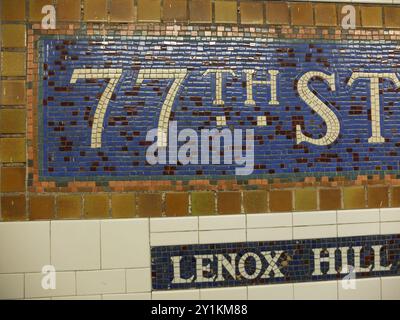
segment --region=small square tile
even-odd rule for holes
[[[3,0],[1,1],[0,2],[1,8],[0,12],[1,14],[1,20],[4,21],[21,21],[25,20],[25,0]]]
[[[336,4],[330,3],[318,3],[316,4],[315,5],[315,24],[318,26],[336,26],[337,24],[337,11]]]
[[[21,52],[1,52],[1,76],[25,76],[25,67],[26,63],[25,61],[26,57],[25,53]]]
[[[0,134],[12,134],[25,133],[26,129],[26,114],[24,109],[0,109]]]
[[[29,3],[29,20],[34,22],[38,22],[42,21],[42,20],[45,15],[46,14],[42,14],[42,8],[47,5],[52,5],[52,1],[48,0],[30,0]]]
[[[295,190],[295,210],[298,211],[309,211],[316,210],[317,208],[317,190],[313,188],[309,188],[305,189],[299,189]]]
[[[166,214],[168,217],[173,216],[186,216],[188,215],[189,203],[189,198],[188,193],[182,192],[178,193],[167,193],[166,196]]]
[[[169,22],[172,21],[180,22],[188,20],[187,19],[187,1],[185,0],[164,0],[163,13],[163,21]]]
[[[26,202],[25,195],[15,195],[11,196],[1,196],[1,216],[4,221],[17,221],[26,220]]]
[[[364,27],[379,28],[383,26],[382,7],[380,6],[362,6],[361,9],[361,18],[362,26]]]
[[[237,23],[237,2],[235,1],[216,1],[215,4],[215,22],[218,23]]]
[[[82,206],[82,199],[80,195],[59,195],[56,200],[57,202],[57,218],[60,219],[79,219],[81,218]]]
[[[368,204],[368,208],[385,208],[389,206],[389,188],[385,186],[383,187],[368,187],[367,192]]]
[[[103,22],[107,21],[107,0],[84,0],[84,21],[95,22],[99,22],[97,21]]]
[[[270,211],[273,212],[288,212],[293,211],[293,206],[292,191],[288,190],[274,190],[269,192],[269,201]]]
[[[291,15],[292,20],[292,24],[296,26],[311,26],[314,24],[313,11],[313,7],[312,3],[290,3]]]
[[[85,218],[89,219],[108,218],[109,216],[109,198],[107,194],[92,194],[88,195],[85,195],[84,200],[84,214]]]
[[[256,190],[254,191],[244,191],[243,194],[243,202],[244,212],[248,214],[255,213],[263,213],[268,212],[267,191],[263,190]]]
[[[26,44],[25,42],[26,40],[26,30],[25,25],[19,24],[5,24],[1,25],[1,32],[2,46],[5,48],[24,48]]]
[[[366,208],[365,195],[365,188],[363,187],[346,187],[344,188],[343,189],[343,193],[344,209],[355,209]]]
[[[26,153],[25,138],[0,138],[0,162],[15,163],[22,163],[26,162]]]
[[[30,220],[47,220],[54,219],[55,213],[55,197],[53,196],[31,196],[29,200],[30,210],[29,209],[29,214]]]
[[[211,23],[212,21],[212,7],[211,0],[192,0],[190,3],[190,22],[195,23]]]
[[[400,207],[400,187],[396,186],[397,187],[393,187],[391,191],[391,207]]]
[[[218,192],[217,195],[217,203],[218,213],[221,214],[240,214],[241,212],[241,193],[239,192]]]
[[[111,2],[110,13],[110,21],[113,22],[133,22],[135,18],[134,5],[134,1],[132,0],[112,0]]]
[[[400,28],[400,7],[390,6],[385,6],[384,9],[384,13],[385,27],[388,28]]]
[[[338,15],[337,13],[338,20],[338,24],[341,26],[343,22],[343,18],[346,24],[348,23],[348,19],[349,15],[351,12],[348,8],[349,4],[337,4],[337,9]],[[355,8],[355,13],[356,27],[361,27],[361,21],[360,6],[352,4],[349,6]]]
[[[141,217],[158,217],[162,216],[162,195],[157,193],[152,194],[142,193],[144,194],[139,194],[137,195],[138,203],[138,215]]]
[[[288,5],[286,2],[276,2],[268,1],[266,4],[266,19],[268,24],[285,25],[289,24],[290,22],[289,10]]]
[[[161,4],[160,0],[138,0],[137,5],[137,13],[138,21],[143,22],[160,22],[161,20]]]
[[[319,192],[320,210],[337,210],[341,209],[341,198],[342,200],[341,194],[341,190],[339,189],[320,189]]]
[[[240,2],[241,23],[244,24],[263,24],[264,16],[264,10],[263,3],[261,2]]]
[[[25,86],[25,81],[21,80],[3,80],[5,81],[1,81],[2,92],[0,94],[0,104],[5,105],[24,105],[26,101],[25,94],[26,91]]]
[[[215,213],[215,196],[213,192],[195,192],[191,193],[191,211],[192,215],[198,216],[199,215],[214,215]]]
[[[128,193],[126,194],[112,194],[111,199],[111,203],[112,217],[115,218],[133,218],[136,214],[136,201],[135,194],[132,194]]]
[[[1,167],[1,177],[0,192],[4,193],[11,192],[25,192],[25,185],[26,167]]]
[[[62,21],[68,21],[73,22],[82,20],[81,19],[81,0],[57,0],[57,8],[56,6],[57,14],[57,20]]]

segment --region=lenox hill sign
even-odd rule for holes
[[[254,167],[246,178],[253,176],[269,178],[284,176],[294,179],[298,176],[343,175],[397,173],[399,169],[400,117],[398,106],[400,82],[397,71],[400,64],[398,44],[389,42],[284,42],[266,39],[175,38],[151,37],[71,40],[46,37],[40,41],[40,71],[44,81],[39,89],[42,103],[39,108],[40,154],[40,177],[44,180],[96,180],[167,179],[173,177],[228,178],[237,175],[235,162],[206,163],[198,156],[209,147],[207,139],[191,140],[190,135],[179,135],[184,128],[200,135],[203,130],[223,130],[232,132],[231,140],[237,136],[241,143],[241,154],[236,154],[227,148],[221,152],[224,156],[231,151],[233,160],[242,157],[246,160],[246,151],[254,150]],[[190,156],[184,165],[170,152],[182,149]],[[149,147],[156,156],[165,158],[150,164],[147,156]],[[171,123],[176,123],[175,131],[171,131]],[[219,138],[221,142],[227,137],[222,134]]]

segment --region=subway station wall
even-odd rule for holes
[[[183,291],[195,298],[219,297],[222,292],[233,292],[231,298],[303,298],[316,288],[334,298],[363,296],[369,287],[373,298],[399,298],[398,283],[400,182],[399,175],[400,115],[398,111],[399,75],[400,6],[394,1],[382,3],[195,0],[1,0],[0,163],[0,236],[2,243],[19,242],[15,250],[0,244],[0,279],[0,298],[90,297],[105,298],[180,298]],[[43,264],[54,264],[60,274],[61,292],[44,292],[38,287]],[[351,265],[361,289],[342,291],[341,280]],[[55,7],[55,29],[44,29],[42,7],[48,5]],[[349,13],[348,3],[354,5],[354,28],[343,27],[342,18]],[[103,288],[99,279],[109,279],[110,287]],[[110,252],[126,253],[127,262]],[[24,233],[32,234],[32,241],[24,241]],[[76,252],[83,245],[91,254]],[[52,249],[39,249],[39,243]]]

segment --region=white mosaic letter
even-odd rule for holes
[[[248,70],[243,70],[246,75],[246,77],[247,101],[246,99],[245,104],[251,106],[256,105],[256,103],[253,98],[253,86],[256,85],[270,85],[271,87],[271,98],[269,102],[269,104],[274,105],[278,105],[279,103],[277,99],[277,76],[280,72],[277,70],[269,70],[268,72],[270,76],[270,80],[261,81],[257,81],[253,80],[256,70],[246,69]]]

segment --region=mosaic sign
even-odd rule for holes
[[[242,175],[258,178],[288,177],[294,179],[306,176],[323,176],[395,173],[400,169],[400,156],[396,150],[400,143],[399,81],[397,71],[400,64],[400,47],[394,42],[284,42],[271,39],[133,37],[64,39],[47,37],[39,41],[41,85],[39,89],[39,175],[42,180],[87,180],[180,179],[225,178]],[[230,148],[228,142],[237,138],[241,145]],[[178,160],[178,153],[189,156],[187,161]],[[158,158],[152,163],[147,156],[151,152]],[[220,152],[211,148],[214,142],[220,145]],[[250,162],[251,168],[241,173],[238,168],[248,167]],[[201,135],[208,129],[208,136]]]
[[[387,276],[400,274],[400,235],[371,236],[305,240],[215,244],[168,246],[153,247],[151,251],[152,257],[152,281],[154,290],[179,289],[235,286],[317,281]]]

